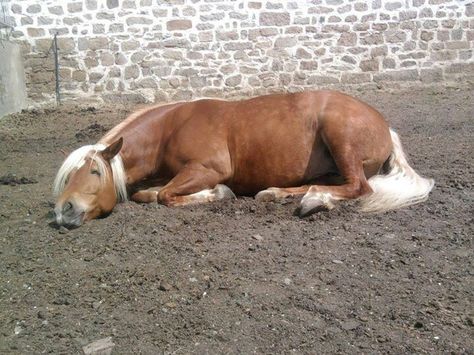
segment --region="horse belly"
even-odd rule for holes
[[[298,186],[304,183],[307,179],[308,168],[311,158],[311,150],[301,144],[286,146],[273,141],[273,144],[269,144],[264,147],[258,144],[246,154],[240,154],[237,158],[233,157],[234,166],[232,178],[228,183],[232,190],[238,194],[249,195],[270,187],[287,187]]]

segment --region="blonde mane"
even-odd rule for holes
[[[63,191],[70,173],[75,169],[80,168],[85,162],[86,157],[92,153],[91,158],[97,165],[101,176],[102,182],[105,182],[108,172],[106,163],[97,153],[105,149],[107,147],[102,144],[98,144],[94,145],[87,145],[79,148],[71,153],[66,159],[60,168],[53,183],[53,192],[55,196],[59,196]],[[118,201],[127,201],[126,176],[121,155],[117,154],[110,162],[112,173],[112,177]]]

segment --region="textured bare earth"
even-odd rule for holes
[[[229,202],[173,209],[157,205],[120,204],[110,216],[70,231],[58,230],[50,222],[53,203],[50,186],[62,159],[60,149],[71,150],[96,140],[130,112],[130,107],[100,108],[64,107],[58,110],[30,111],[4,118],[0,125],[0,353],[79,353],[86,344],[111,335],[115,353],[288,353],[292,351],[299,353],[473,353],[473,195],[474,167],[473,160],[474,110],[472,91],[447,89],[391,93],[385,91],[358,93],[359,97],[378,108],[398,132],[417,171],[436,180],[435,189],[427,202],[397,211],[376,215],[360,214],[350,202],[335,210],[301,219],[293,215],[298,201],[290,200],[274,203],[259,203],[248,197]]]

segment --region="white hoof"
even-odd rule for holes
[[[236,199],[236,196],[230,188],[223,184],[219,184],[215,186],[215,188],[211,191],[215,194],[216,200],[230,199]]]
[[[333,209],[335,206],[333,196],[329,193],[312,193],[310,192],[305,195],[301,201],[299,209],[299,216],[303,217],[307,216],[316,212]]]
[[[273,188],[268,188],[270,189],[263,190],[259,192],[255,195],[255,200],[262,202],[268,202],[275,201],[277,198],[277,194],[275,190],[277,189]]]

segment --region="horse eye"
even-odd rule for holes
[[[92,171],[91,169],[91,174],[98,175],[96,176],[101,176],[100,172],[98,170],[94,169]]]

